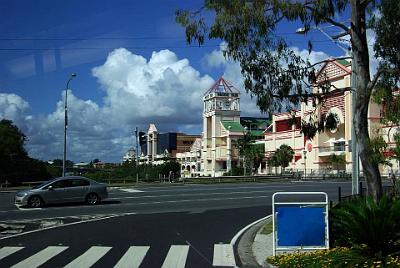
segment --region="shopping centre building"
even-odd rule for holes
[[[337,90],[339,89],[351,89],[351,62],[344,60],[327,59],[316,75],[316,85],[322,81],[329,81],[331,90],[319,101],[309,100],[300,104],[298,110],[274,114],[270,120],[246,117],[241,117],[240,102],[240,92],[227,81],[222,78],[218,79],[212,87],[206,91],[203,97],[203,129],[201,140],[197,139],[189,151],[175,155],[182,166],[183,176],[221,176],[232,170],[232,167],[240,163],[240,158],[237,147],[233,145],[250,129],[252,134],[258,136],[257,143],[265,145],[265,159],[256,172],[262,174],[280,172],[280,170],[266,165],[267,159],[283,144],[289,145],[295,152],[294,156],[287,170],[298,171],[311,175],[334,173],[338,170],[350,173],[352,169],[352,152],[351,148],[352,132],[352,90]],[[390,150],[394,145],[394,134],[399,132],[399,126],[390,126],[382,124],[382,116],[384,112],[384,105],[370,101],[368,116],[368,130],[371,137],[382,136],[388,145],[385,155],[390,156]],[[301,131],[302,122],[316,121],[332,114],[337,124],[336,128],[319,132],[311,139],[305,136]],[[392,166],[395,171],[399,171],[399,163],[392,160]],[[251,129],[251,122],[257,122],[258,119],[261,123],[255,128]],[[380,166],[381,172],[385,173],[389,170],[388,166]],[[321,88],[314,86],[314,93],[321,93]],[[340,159],[336,164],[332,163],[333,155]],[[360,171],[362,167],[360,163]]]

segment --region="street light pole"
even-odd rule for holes
[[[67,131],[68,120],[67,107],[67,93],[69,88],[69,84],[72,79],[76,77],[76,73],[72,73],[66,84],[65,92],[64,111],[64,141],[63,160],[63,169],[62,174],[63,178],[65,176],[66,166],[66,149]]]
[[[307,158],[307,150],[303,150],[304,158],[304,180],[306,180],[307,170],[306,166]]]
[[[330,40],[334,43],[347,54],[349,54],[350,58],[352,59],[351,64],[352,71],[351,76],[351,102],[352,114],[353,119],[356,111],[355,104],[356,100],[357,80],[355,72],[355,64],[353,56],[353,50],[348,50],[339,44],[335,39],[348,35],[348,33],[346,32],[333,37],[326,33],[319,27],[314,27],[323,34]],[[356,124],[352,124],[351,129],[351,146],[352,152],[351,150],[352,156],[352,194],[354,195],[359,194],[360,189],[359,188],[359,158],[358,145],[356,140],[355,125]],[[310,29],[303,28],[299,28],[295,33],[301,34],[305,34]]]
[[[139,180],[138,175],[139,158],[139,136],[138,127],[135,128],[136,144],[136,183],[137,185]]]

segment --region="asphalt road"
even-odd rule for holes
[[[351,183],[312,182],[298,182],[294,183],[256,183],[234,184],[190,185],[109,189],[110,200],[97,206],[75,205],[61,205],[32,210],[28,209],[20,210],[12,205],[13,193],[0,193],[0,213],[1,221],[47,219],[57,217],[81,217],[90,216],[95,217],[112,216],[111,218],[60,227],[7,238],[1,238],[0,245],[0,267],[8,267],[18,263],[23,267],[32,267],[35,259],[47,260],[41,267],[62,267],[73,261],[72,266],[80,260],[79,267],[85,267],[84,262],[88,258],[95,262],[93,267],[113,267],[131,247],[135,245],[135,250],[142,250],[142,260],[137,251],[135,255],[142,267],[168,267],[168,261],[179,261],[188,267],[210,267],[217,263],[215,260],[221,247],[229,246],[230,241],[240,229],[252,222],[271,213],[271,195],[278,191],[322,191],[327,192],[331,200],[336,200],[338,186],[341,186],[343,195],[350,194]],[[7,249],[19,250],[3,258]],[[169,267],[180,267],[175,264]]]

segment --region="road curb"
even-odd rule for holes
[[[252,247],[256,235],[259,230],[263,225],[265,221],[272,217],[272,214],[257,220],[251,223],[240,230],[232,239],[230,243],[234,248],[237,259],[240,262],[239,267],[262,267],[257,262],[253,254]]]

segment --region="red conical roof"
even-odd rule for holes
[[[227,81],[221,76],[212,86],[212,87],[207,90],[204,94],[204,96],[214,92],[221,93],[235,93],[240,94],[240,91],[234,87],[231,83]]]

